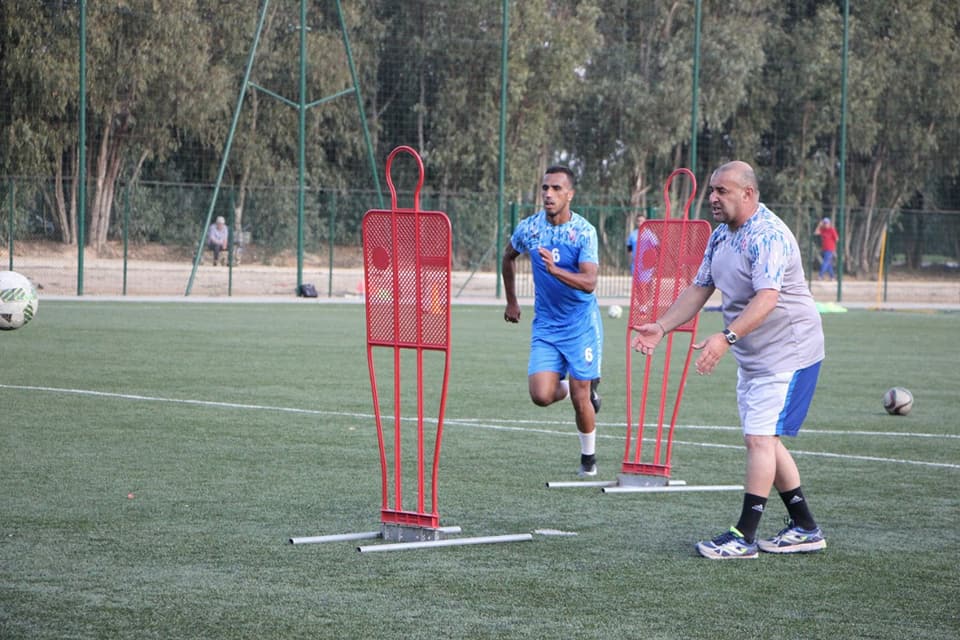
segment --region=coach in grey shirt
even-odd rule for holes
[[[645,355],[651,354],[664,335],[694,317],[717,288],[722,292],[722,309],[725,329],[693,345],[702,352],[695,363],[699,374],[710,374],[727,351],[732,351],[738,365],[737,399],[747,453],[745,492],[738,524],[710,540],[698,542],[697,552],[710,559],[756,558],[759,550],[771,553],[815,552],[826,547],[825,537],[813,517],[802,492],[799,471],[781,436],[797,436],[812,399],[825,349],[820,317],[808,288],[797,241],[784,222],[759,201],[759,189],[755,173],[748,163],[733,161],[718,168],[711,177],[709,198],[713,219],[720,224],[713,232],[696,278],[659,319],[638,328],[632,346]],[[776,487],[789,513],[789,525],[771,538],[757,540],[757,532],[771,487]]]

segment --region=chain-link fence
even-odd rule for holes
[[[197,252],[196,234],[214,189],[209,185],[138,182],[119,189],[109,236],[112,240],[100,255],[126,264],[111,267],[117,270],[159,254],[162,260],[175,261],[182,276],[171,284],[144,280],[142,287],[127,290],[117,279],[104,293],[142,294],[183,292],[187,284],[185,271]],[[881,239],[872,252],[860,258],[859,280],[888,280],[960,281],[960,214],[928,211],[902,210],[883,212],[874,231]],[[468,295],[495,296],[499,291],[496,275],[501,250],[518,220],[536,211],[537,203],[510,204],[506,212],[499,244],[495,194],[449,195],[442,201],[433,193],[422,193],[421,209],[446,211],[452,222],[453,264]],[[304,245],[307,265],[323,280],[321,287],[327,295],[355,294],[356,269],[360,268],[360,220],[374,194],[366,192],[345,195],[335,191],[310,191],[306,199],[308,215],[304,217]],[[247,189],[244,221],[231,238],[233,282],[242,286],[246,277],[251,279],[247,292],[257,291],[254,281],[260,275],[250,269],[259,265],[281,266],[294,271],[296,189],[290,188]],[[0,255],[7,257],[5,268],[13,268],[28,255],[35,258],[60,242],[45,199],[45,184],[37,179],[20,178],[7,180],[0,210]],[[605,299],[630,296],[628,241],[637,209],[629,206],[583,204],[573,207],[598,229],[601,265],[597,294]],[[813,232],[823,212],[805,207],[769,205],[790,227],[798,239],[809,280],[817,281],[821,262],[820,241]],[[237,194],[227,189],[214,213],[233,223]],[[533,289],[527,260],[518,262],[518,295],[531,296]],[[650,205],[642,212],[653,220],[664,216],[663,207]],[[398,193],[398,206],[412,206],[412,194]],[[206,292],[219,295],[231,293],[224,282]],[[854,219],[866,218],[869,212],[853,208],[846,214]],[[211,254],[204,249],[203,268],[211,266]],[[866,242],[848,238],[851,246],[868,246]],[[706,217],[706,211],[694,211],[690,217]],[[165,248],[159,253],[143,249],[157,246]],[[868,229],[861,219],[853,228]]]

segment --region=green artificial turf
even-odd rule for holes
[[[824,315],[828,357],[801,437],[787,441],[800,467],[807,498],[829,541],[824,553],[716,563],[696,556],[692,545],[733,525],[740,509],[740,492],[609,495],[594,489],[547,489],[546,481],[574,480],[579,451],[570,404],[536,408],[525,391],[530,307],[519,325],[504,324],[500,306],[454,306],[450,377],[438,487],[441,524],[462,527],[462,537],[533,533],[533,541],[361,555],[353,542],[290,546],[289,537],[379,530],[380,467],[366,353],[363,306],[355,304],[233,304],[43,301],[36,319],[22,330],[0,334],[0,637],[6,638],[956,638],[960,633],[960,497],[959,313],[854,312]],[[734,399],[735,365],[728,355],[711,377],[689,376],[675,433],[672,476],[693,485],[742,483],[744,458]],[[624,451],[626,413],[625,320],[607,319],[598,449],[601,479],[615,479]],[[912,389],[916,406],[906,418],[886,415],[880,396],[894,384]],[[437,406],[442,353],[424,357],[426,405]],[[392,398],[392,353],[374,350],[381,396]],[[781,527],[784,508],[773,494],[760,533],[770,536]],[[417,368],[404,352],[400,387],[409,394]],[[700,333],[720,329],[718,313],[704,313]],[[404,399],[404,447],[416,423]],[[672,371],[681,367],[685,336],[677,336]],[[534,534],[544,528],[577,534],[564,536]]]

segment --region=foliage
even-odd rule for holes
[[[477,206],[461,207],[457,217],[477,238],[468,262],[480,257],[495,236],[499,175],[502,5],[500,1],[455,2],[451,0],[308,2],[303,31],[297,0],[271,0],[245,93],[239,95],[262,3],[230,3],[219,0],[135,1],[87,4],[89,242],[96,248],[117,229],[118,191],[137,180],[208,185],[216,180],[230,133],[233,147],[223,166],[237,228],[262,227],[272,241],[290,241],[296,206],[254,198],[256,190],[289,189],[298,185],[301,35],[305,50],[304,183],[314,193],[338,191],[341,209],[361,213],[379,202],[385,155],[401,143],[416,148],[426,161],[426,188],[439,209],[471,193]],[[675,167],[691,164],[691,129],[697,132],[696,174],[702,185],[717,164],[738,157],[757,167],[765,203],[808,210],[789,222],[798,236],[810,236],[810,219],[837,214],[839,194],[842,5],[834,0],[704,2],[702,8],[697,122],[692,126],[695,3],[658,0],[529,0],[509,3],[505,200],[535,206],[539,176],[547,164],[564,161],[577,170],[583,200],[624,207],[621,219],[599,218],[600,229],[629,227],[630,207],[659,209],[662,182]],[[874,272],[883,230],[904,210],[960,210],[960,74],[944,71],[960,67],[960,8],[929,0],[867,0],[850,5],[844,266],[852,273]],[[17,1],[0,3],[0,176],[38,177],[46,190],[38,205],[64,243],[76,242],[78,3]],[[193,226],[198,238],[209,203],[199,201],[185,218],[166,205],[136,211],[147,235],[166,235],[163,228]],[[375,168],[370,166],[337,8],[342,10],[372,142]],[[411,189],[410,167],[396,167],[402,192]],[[234,107],[243,102],[236,129],[229,131]],[[348,238],[359,225],[358,220],[342,225]]]

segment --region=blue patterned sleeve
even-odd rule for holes
[[[714,250],[718,243],[721,242],[720,234],[721,228],[717,227],[712,233],[709,239],[706,251],[698,271],[693,281],[694,286],[707,287],[715,286],[711,271],[712,267],[712,261]]]
[[[523,253],[524,249],[522,244],[521,231],[522,227],[518,225],[511,236],[510,241],[513,248],[519,253]]]
[[[792,252],[792,246],[780,229],[770,229],[767,233],[757,236],[750,249],[750,257],[752,265],[752,279],[754,290],[767,289],[781,290],[787,265]]]
[[[528,238],[531,234],[531,222],[533,216],[520,220],[511,237],[511,244],[518,253],[522,254],[528,252],[529,246]]]
[[[598,238],[595,228],[591,225],[587,224],[582,231],[581,240],[582,243],[579,258],[579,263],[590,263],[599,264]]]

